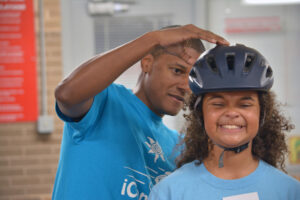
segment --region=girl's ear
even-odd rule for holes
[[[154,59],[153,55],[149,54],[148,54],[142,58],[141,61],[141,68],[143,73],[149,73],[151,71]]]

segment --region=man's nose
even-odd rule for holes
[[[185,93],[191,94],[192,92],[189,86],[188,77],[183,79],[182,79],[178,86],[178,88],[184,92]]]

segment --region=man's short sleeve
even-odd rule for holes
[[[100,93],[95,96],[91,107],[84,117],[79,120],[81,121],[77,121],[74,119],[69,117],[62,113],[57,104],[56,102],[56,112],[60,119],[64,121],[66,127],[64,128],[72,129],[74,130],[70,132],[81,134],[83,133],[94,124],[98,117],[102,113],[106,103],[108,96],[108,91],[110,86],[104,90]]]

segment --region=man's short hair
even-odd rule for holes
[[[199,53],[201,53],[205,51],[205,48],[201,40],[199,39],[192,38],[192,39],[187,40],[182,43],[183,47],[187,47],[191,48],[195,50]],[[150,52],[154,58],[156,58],[161,55],[161,54],[166,53],[166,48],[161,46],[157,46]],[[181,25],[169,25],[171,26],[166,26],[159,29],[160,30],[175,28],[181,27]]]

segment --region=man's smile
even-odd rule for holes
[[[168,95],[180,102],[184,102],[184,97],[179,95],[171,94]]]

